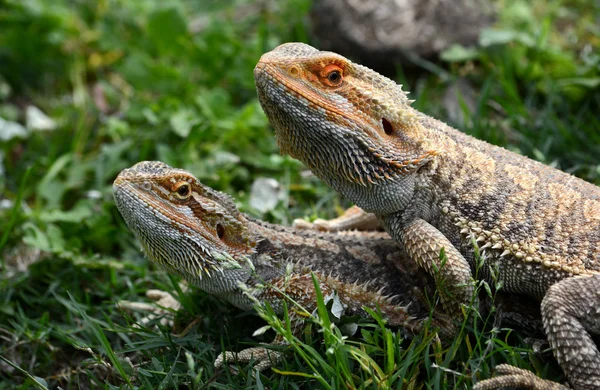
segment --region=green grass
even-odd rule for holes
[[[177,316],[175,329],[155,322],[144,328],[134,326],[141,314],[130,314],[116,308],[118,300],[144,301],[147,288],[161,288],[178,294],[177,280],[148,264],[117,212],[111,196],[111,183],[119,171],[141,160],[159,160],[191,171],[206,184],[235,196],[241,209],[271,221],[287,224],[295,217],[333,217],[347,204],[314,177],[305,177],[301,163],[278,154],[271,129],[255,97],[252,69],[262,53],[285,41],[307,41],[308,0],[295,0],[282,5],[261,5],[243,1],[166,1],[4,0],[0,6],[0,119],[0,179],[0,389],[57,388],[293,388],[469,388],[474,377],[488,378],[497,363],[507,362],[531,369],[550,379],[562,379],[551,354],[535,355],[517,333],[493,328],[493,319],[469,314],[462,331],[450,345],[440,345],[429,332],[407,341],[397,329],[386,328],[377,314],[371,323],[360,323],[357,334],[347,339],[321,316],[300,339],[292,337],[284,320],[263,309],[260,317],[242,313],[201,292],[180,295],[184,308]],[[600,180],[600,73],[598,7],[593,0],[557,0],[537,2],[501,1],[498,25],[482,33],[479,49],[454,47],[445,52],[441,64],[418,60],[416,70],[398,66],[397,79],[410,90],[415,106],[477,137],[507,147],[598,184]],[[266,322],[291,341],[285,364],[257,376],[250,367],[241,367],[238,375],[213,368],[212,363],[221,348],[238,350],[258,342],[269,342],[274,332],[255,338],[250,336]],[[272,177],[282,184],[282,200],[264,215],[249,206],[251,183],[258,177]],[[19,129],[21,136],[8,138],[6,125],[26,124],[28,106],[36,106],[55,122],[55,130],[41,131],[30,125]],[[459,82],[469,85],[464,96],[444,98]],[[447,102],[458,103],[452,115]]]

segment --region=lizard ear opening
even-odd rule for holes
[[[221,224],[217,224],[216,228],[217,236],[222,240],[225,234],[225,230],[223,226]]]
[[[386,135],[392,135],[394,132],[394,130],[390,122],[384,118],[382,118],[382,123],[384,131]]]

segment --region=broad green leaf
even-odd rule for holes
[[[79,202],[74,208],[68,211],[58,210],[45,210],[40,213],[40,219],[45,222],[57,222],[80,223],[92,216],[93,212],[88,203],[86,202]]]
[[[194,125],[196,125],[199,121],[198,117],[192,110],[188,109],[181,109],[172,115],[169,121],[173,132],[183,138],[186,138],[190,133]]]
[[[464,46],[457,44],[453,44],[447,49],[443,51],[440,55],[441,59],[445,61],[452,62],[462,62],[472,60],[479,56],[479,50],[472,48],[465,48]]]

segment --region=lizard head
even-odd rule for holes
[[[431,160],[435,153],[424,149],[421,141],[421,127],[417,118],[418,112],[410,107],[410,102],[401,87],[391,80],[366,67],[356,64],[336,53],[320,51],[308,45],[300,43],[286,43],[263,55],[253,71],[260,103],[274,128],[279,146],[282,152],[302,161],[319,177],[364,208],[369,209],[368,205],[359,203],[360,186],[376,191],[375,187],[385,188],[381,184],[405,181],[405,177]]]
[[[144,161],[122,171],[113,183],[113,193],[116,204],[127,225],[134,233],[142,244],[142,249],[151,260],[163,267],[182,276],[211,294],[230,290],[237,287],[237,282],[246,280],[252,269],[251,257],[256,245],[256,239],[246,227],[245,220],[229,196],[202,185],[193,175],[183,170],[174,168],[160,162]]]

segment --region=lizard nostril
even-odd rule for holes
[[[384,118],[382,118],[382,123],[385,134],[390,135],[392,135],[394,131],[393,127],[392,127],[391,123]]]

